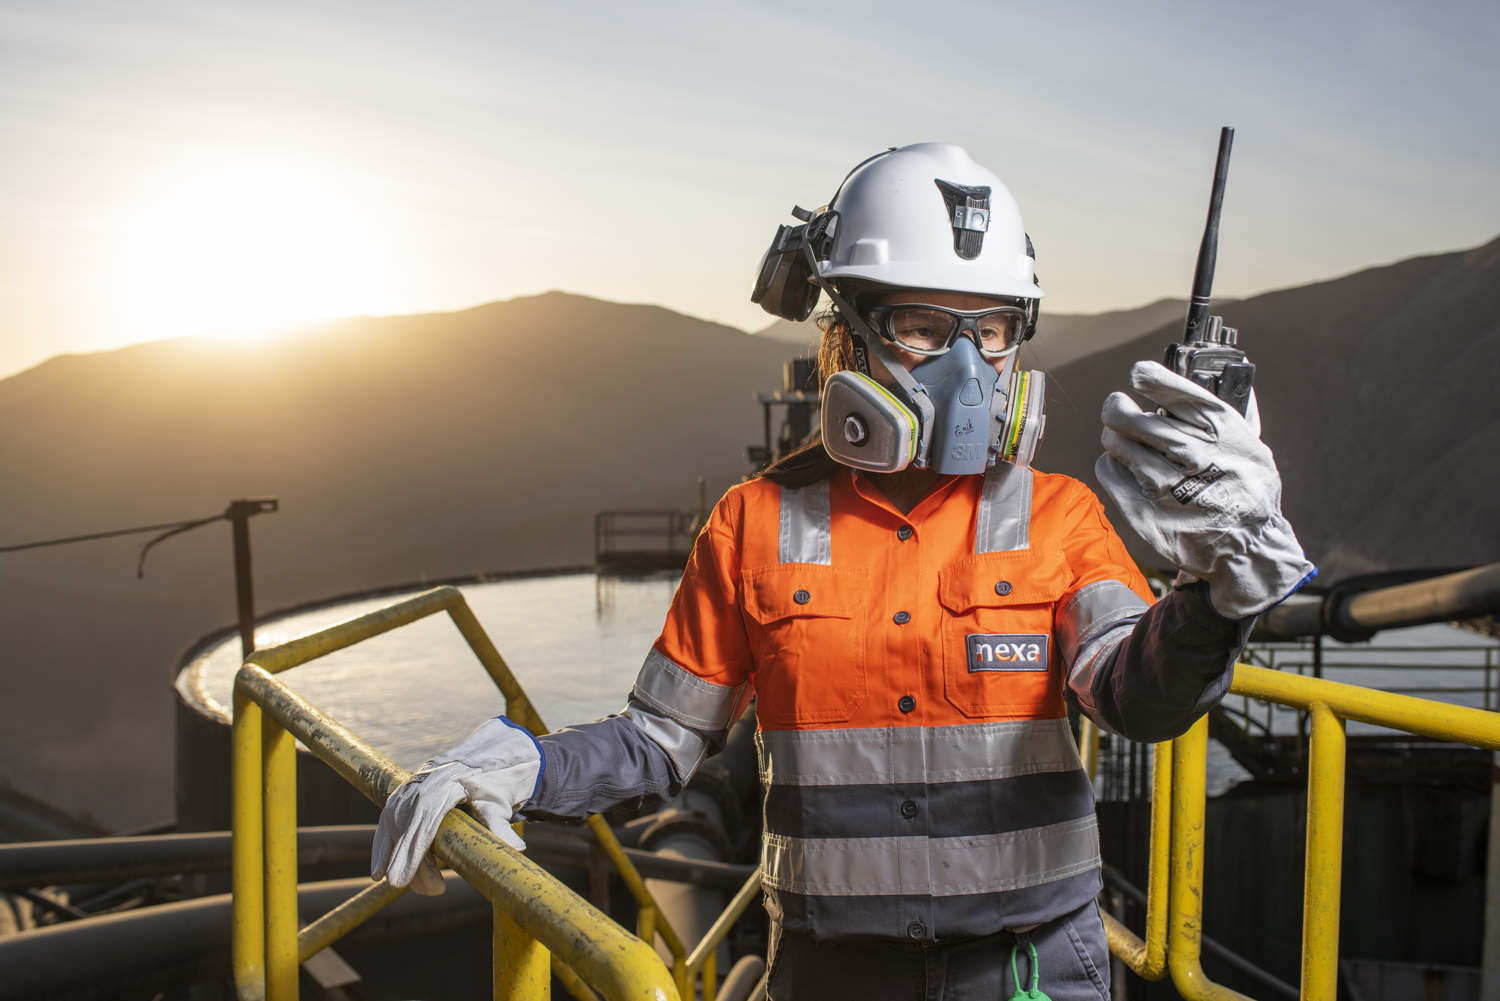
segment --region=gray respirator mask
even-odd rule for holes
[[[822,438],[825,449],[838,462],[858,469],[886,473],[914,466],[946,475],[980,474],[998,461],[1029,466],[1044,429],[1044,373],[1019,369],[1013,355],[999,374],[967,336],[960,336],[950,349],[907,370],[878,338],[854,337],[856,371],[840,371],[828,379],[822,392]],[[868,358],[871,354],[889,371],[897,385],[887,388],[871,377]]]

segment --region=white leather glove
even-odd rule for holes
[[[380,816],[372,844],[371,877],[378,880],[382,875],[394,886],[412,885],[414,891],[426,895],[440,895],[446,886],[429,850],[445,815],[460,802],[468,802],[488,828],[509,846],[521,851],[526,845],[510,826],[516,808],[533,796],[545,763],[539,745],[528,731],[503,716],[488,720],[456,746],[424,763],[408,780],[390,795]]]
[[[1162,413],[1143,411],[1126,393],[1112,393],[1103,404],[1101,443],[1106,453],[1096,462],[1095,473],[1128,522],[1161,558],[1207,584],[1210,604],[1227,619],[1241,619],[1265,611],[1294,592],[1316,573],[1280,509],[1281,481],[1271,452],[1259,439],[1259,420],[1252,396],[1248,419],[1200,386],[1155,362],[1137,362],[1131,369],[1131,388],[1160,407]]]

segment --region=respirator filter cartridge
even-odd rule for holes
[[[896,472],[906,468],[915,456],[918,439],[916,416],[888,390],[869,376],[854,371],[840,371],[829,378],[824,386],[821,409],[823,446],[835,461],[854,468],[874,472]]]

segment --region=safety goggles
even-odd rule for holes
[[[926,304],[897,304],[870,309],[867,319],[880,336],[907,351],[920,356],[939,356],[950,350],[961,334],[970,333],[981,354],[990,358],[1003,358],[1014,352],[1023,340],[1028,313],[1024,307],[1006,306],[974,311],[962,311]]]

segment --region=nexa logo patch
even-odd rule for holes
[[[1049,663],[1049,636],[1045,634],[966,634],[968,671],[972,673],[982,671],[1047,671]]]

